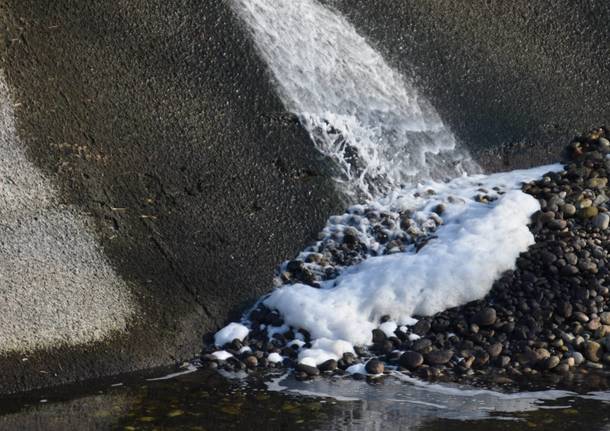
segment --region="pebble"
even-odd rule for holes
[[[577,210],[575,206],[571,204],[566,204],[562,206],[562,211],[564,215],[564,216],[571,217],[575,215]]]
[[[597,216],[599,211],[598,212],[598,208],[593,206],[590,206],[585,208],[581,209],[580,214],[582,218],[587,219],[591,219]]]
[[[418,352],[412,351],[405,351],[401,356],[399,360],[400,365],[407,369],[411,370],[415,369],[419,367],[424,363],[424,359],[423,355]]]
[[[584,346],[585,350],[585,357],[590,361],[595,362],[599,362],[601,359],[602,352],[600,344],[594,341],[587,341]]]
[[[572,357],[574,360],[574,366],[578,366],[577,367],[583,364],[585,360],[584,356],[579,352],[575,351],[576,352],[572,352]]]
[[[381,361],[377,359],[372,359],[366,363],[365,368],[368,374],[376,375],[383,374],[384,370],[385,370],[384,363]]]
[[[482,326],[491,326],[496,322],[497,316],[496,309],[489,307],[482,310],[477,314],[475,319],[476,323]]]
[[[545,360],[543,364],[543,368],[548,370],[553,369],[559,365],[561,361],[559,357],[555,356],[550,356],[549,358]]]
[[[335,359],[331,359],[324,362],[318,366],[318,369],[322,372],[330,372],[335,371],[338,367],[338,363]]]
[[[610,223],[610,216],[606,213],[600,213],[594,218],[593,223],[596,228],[603,230],[607,230]]]
[[[320,374],[320,370],[316,367],[313,367],[302,363],[298,363],[296,366],[296,370],[304,373],[309,376],[317,376]]]
[[[453,352],[449,350],[436,350],[428,353],[425,357],[425,362],[430,365],[443,365],[449,362],[453,356]]]

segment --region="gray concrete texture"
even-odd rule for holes
[[[111,317],[124,316],[115,325],[126,329],[102,341],[83,336],[85,343],[54,345],[49,349],[28,352],[28,361],[22,362],[23,352],[0,354],[0,392],[9,392],[169,364],[193,357],[202,349],[202,335],[219,327],[270,288],[276,264],[292,256],[318,233],[328,215],[342,208],[323,159],[314,152],[305,130],[284,110],[244,30],[224,2],[218,1],[97,1],[63,0],[51,2],[1,0],[2,63],[15,107],[17,130],[25,156],[53,185],[60,214],[65,208],[79,209],[82,237],[94,238],[113,270],[100,280],[104,267],[91,260],[91,276],[79,285],[82,293]],[[10,287],[13,303],[18,297],[30,304],[40,303],[43,291],[59,293],[49,311],[57,313],[51,324],[34,317],[29,329],[41,332],[46,325],[71,326],[72,317],[81,316],[74,332],[94,324],[95,316],[72,308],[78,296],[68,295],[57,276],[40,265],[38,278],[19,292]],[[48,258],[71,270],[88,257],[72,246],[73,227],[66,221],[63,229],[52,231],[71,253]],[[51,244],[32,242],[26,246],[44,255]],[[58,212],[47,212],[48,227],[40,224],[36,235],[42,237]],[[135,301],[113,302],[116,288]],[[31,210],[27,201],[18,219],[31,220]],[[19,268],[13,278],[23,277],[25,262],[15,255]],[[106,292],[105,303],[95,303],[96,292]],[[35,340],[32,332],[23,338]]]
[[[0,0],[0,68],[4,69],[16,118],[16,136],[3,135],[2,152],[13,151],[1,175],[19,171],[38,180],[21,185],[19,199],[2,210],[2,277],[13,281],[0,287],[6,299],[2,314],[19,301],[45,309],[49,321],[25,314],[10,318],[11,323],[29,321],[11,348],[0,349],[0,394],[165,365],[197,354],[204,333],[215,330],[270,287],[274,267],[310,242],[330,214],[342,210],[342,203],[333,186],[327,162],[315,153],[306,133],[284,109],[243,26],[231,12],[226,1],[98,0]],[[356,28],[372,40],[390,63],[414,79],[459,137],[488,169],[503,169],[555,161],[559,150],[574,132],[603,124],[609,116],[609,7],[607,1],[553,2],[458,0],[326,0],[346,14]],[[10,339],[12,332],[0,322],[0,340]],[[37,258],[36,264],[28,266],[20,253]],[[47,197],[39,201],[26,194],[26,189]],[[2,185],[3,200],[14,200]],[[22,352],[34,346],[24,362]],[[9,232],[10,227],[21,226],[21,232]]]
[[[25,157],[25,148],[16,135],[13,106],[4,77],[0,75],[0,310],[0,354],[20,352],[26,356],[29,351],[65,344],[70,345],[101,340],[115,332],[124,331],[134,310],[134,302],[127,286],[115,273],[92,233],[93,222],[77,209],[62,203],[52,185]]]

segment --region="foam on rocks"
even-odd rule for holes
[[[413,316],[427,316],[483,298],[503,272],[514,269],[517,257],[535,242],[528,225],[540,205],[535,198],[521,191],[522,183],[537,179],[550,170],[561,170],[561,165],[485,176],[460,146],[434,109],[419,93],[408,79],[395,72],[343,16],[314,0],[232,0],[231,5],[250,30],[257,49],[266,62],[286,108],[298,116],[318,150],[336,163],[338,181],[348,196],[364,204],[352,206],[345,214],[330,218],[317,243],[280,268],[276,287],[247,317],[254,322],[249,336],[260,351],[284,357],[301,373],[312,375],[341,366],[349,373],[367,374],[367,367],[360,363],[361,347],[373,344],[373,337],[391,338],[400,326],[412,341],[420,337],[408,329],[418,322]],[[240,349],[232,325],[216,334],[216,345],[229,349]],[[383,370],[378,362],[369,363],[371,371]],[[239,336],[248,337],[247,328],[239,326]],[[444,361],[446,354],[441,351],[436,361]]]
[[[462,177],[447,183],[427,183],[408,192],[398,193],[375,205],[390,212],[412,209],[414,219],[427,220],[429,215],[441,204],[445,207],[441,224],[425,247],[418,251],[413,248],[405,252],[368,258],[360,264],[346,269],[338,278],[322,282],[320,288],[298,283],[278,288],[263,302],[268,308],[278,310],[286,323],[295,328],[304,328],[310,333],[315,345],[320,340],[324,340],[324,347],[332,344],[332,340],[345,346],[366,346],[372,343],[372,330],[378,328],[385,332],[404,324],[412,324],[414,316],[428,316],[484,297],[502,273],[513,268],[518,256],[534,243],[534,238],[528,227],[532,214],[541,208],[536,199],[520,191],[521,184],[538,178],[548,171],[562,169],[559,165],[507,173],[482,176]],[[323,348],[302,351],[299,358],[312,357],[316,364],[337,354]],[[379,325],[379,320],[388,315],[394,320]],[[480,200],[481,190],[486,190],[486,200]]]
[[[243,341],[250,332],[249,328],[241,324],[237,323],[231,323],[216,333],[215,338],[215,342],[216,346],[221,347],[231,342],[236,339]]]

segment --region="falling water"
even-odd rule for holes
[[[249,27],[256,45],[275,79],[281,98],[287,109],[298,115],[310,134],[318,150],[336,162],[340,173],[337,178],[347,192],[357,197],[375,198],[420,179],[446,179],[479,170],[458,145],[454,136],[443,123],[434,109],[401,74],[389,66],[378,52],[338,12],[313,0],[233,0],[233,8]]]

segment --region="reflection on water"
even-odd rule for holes
[[[390,378],[373,385],[362,381],[319,379],[308,383],[299,382],[290,377],[277,376],[272,379],[230,379],[213,372],[195,371],[168,379],[152,380],[131,377],[123,380],[119,387],[116,381],[80,388],[72,387],[0,401],[0,430],[95,430],[102,429],[141,430],[165,429],[186,430],[418,430],[512,430],[532,429],[573,430],[581,427],[585,430],[610,430],[610,395],[605,392],[595,392],[583,395],[565,391],[553,391],[510,394],[446,385],[433,385]]]

